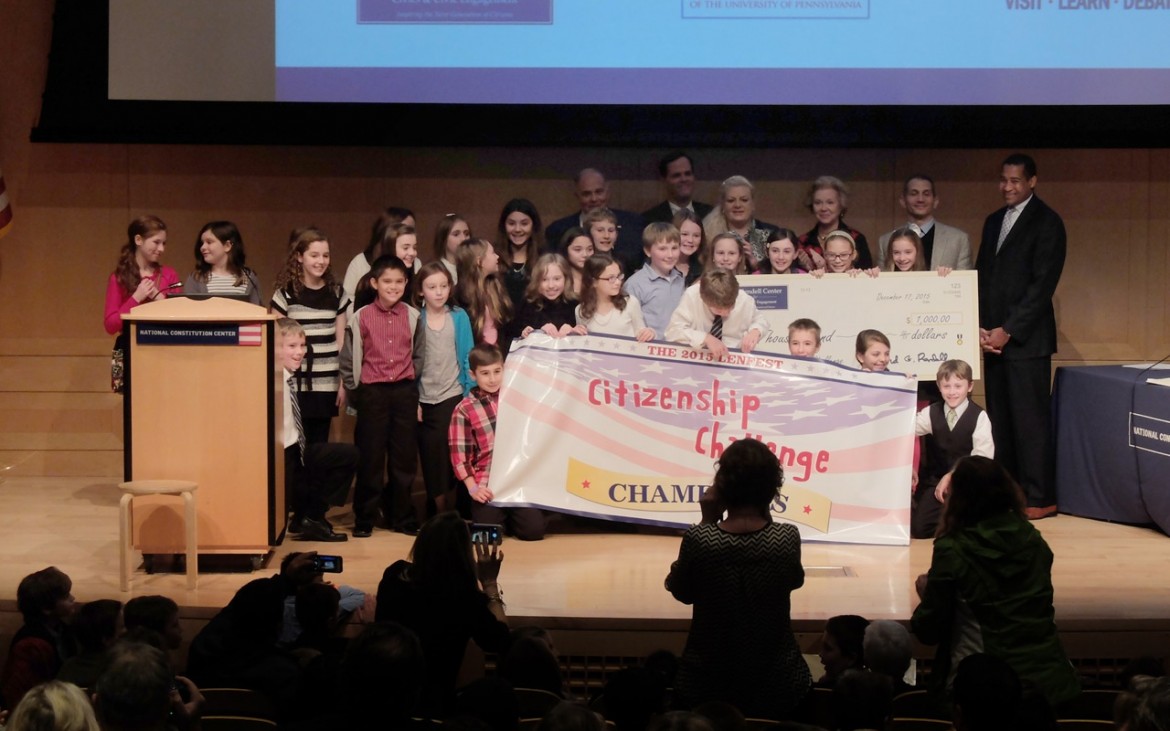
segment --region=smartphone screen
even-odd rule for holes
[[[320,554],[316,557],[314,566],[316,571],[324,573],[341,573],[343,569],[343,558],[339,555],[322,555]]]
[[[493,545],[500,545],[502,542],[502,526],[498,524],[489,524],[473,523],[471,527],[471,538],[473,543]]]

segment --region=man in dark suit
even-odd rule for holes
[[[988,415],[992,423],[996,457],[1023,486],[1027,500],[1027,515],[1032,520],[1057,513],[1054,483],[1054,454],[1051,430],[1051,356],[1056,350],[1057,331],[1052,300],[1066,257],[1066,231],[1061,217],[1034,194],[1038,172],[1033,158],[1016,153],[1003,160],[999,189],[1007,205],[986,218],[976,264],[979,278],[980,340],[984,355],[984,374]]]
[[[585,214],[592,210],[608,206],[609,194],[608,184],[601,172],[592,168],[586,168],[575,176],[576,194],[581,208],[578,212],[556,220],[549,224],[545,230],[546,245],[549,251],[556,251],[562,236],[572,227],[581,226]],[[641,216],[632,212],[610,208],[617,219],[618,235],[614,250],[628,261],[640,262],[642,258],[642,235],[645,224]]]
[[[692,160],[685,152],[679,150],[668,153],[659,160],[658,170],[666,191],[667,199],[658,205],[644,212],[642,216],[646,223],[658,222],[671,223],[675,214],[683,208],[689,209],[701,219],[711,211],[712,206],[693,200],[693,194],[695,179]]]

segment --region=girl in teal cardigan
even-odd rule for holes
[[[427,495],[427,517],[456,508],[457,482],[451,464],[447,433],[454,409],[475,384],[468,366],[468,357],[474,342],[469,317],[465,311],[451,303],[453,280],[447,268],[438,260],[423,266],[414,278],[415,300],[421,311],[414,338],[413,359],[419,394],[419,408],[417,437]]]

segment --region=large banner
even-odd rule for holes
[[[726,362],[713,361],[710,353],[676,345],[599,336],[574,336],[556,339],[537,333],[515,344],[506,364],[489,485],[499,505],[532,506],[565,513],[647,524],[684,527],[701,520],[698,500],[712,480],[715,464],[728,444],[745,436],[761,440],[777,453],[785,470],[785,485],[772,507],[774,517],[797,524],[804,540],[908,545],[916,382],[898,374],[862,372],[819,360],[768,354],[733,352]]]
[[[882,273],[874,279],[867,276],[827,275],[819,279],[806,275],[751,275],[738,277],[742,288],[754,298],[758,308],[766,314],[771,330],[761,341],[759,349],[787,353],[787,324],[798,318],[812,318],[821,326],[823,342],[819,357],[855,368],[855,341],[858,331],[877,328],[891,340],[890,370],[917,376],[918,380],[933,381],[940,363],[950,359],[963,359],[972,366],[976,380],[982,377],[978,333],[978,288],[976,271],[956,271],[943,278],[934,272]]]

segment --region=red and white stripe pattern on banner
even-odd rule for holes
[[[243,324],[239,326],[238,345],[258,346],[262,344],[262,333],[263,325],[258,324]]]
[[[8,232],[11,227],[13,217],[11,205],[6,190],[2,170],[0,170],[0,239]]]

